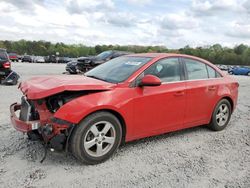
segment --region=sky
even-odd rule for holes
[[[193,47],[210,45],[218,43],[230,47],[242,43],[250,45],[250,0],[0,0],[0,40],[18,40],[22,39],[31,40],[42,40],[54,42],[63,42],[69,44],[82,44],[92,46],[99,44],[128,45],[160,45],[169,48],[180,48],[189,45]]]

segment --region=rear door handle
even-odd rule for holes
[[[183,91],[178,91],[174,93],[174,96],[182,96],[186,93]]]
[[[212,91],[216,90],[216,86],[208,86],[208,90],[211,91]]]

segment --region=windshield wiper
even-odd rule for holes
[[[101,80],[107,82],[107,80],[103,79],[93,75],[85,75],[86,77],[95,78],[93,79]]]

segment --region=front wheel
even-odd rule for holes
[[[71,138],[70,139],[70,144],[71,150],[74,156],[84,163],[89,164],[97,164],[103,162],[109,158],[116,151],[119,146],[121,142],[122,134],[122,130],[121,125],[118,119],[112,114],[108,112],[102,111],[104,112],[98,112],[90,115],[81,122],[74,130]]]
[[[250,72],[249,71],[247,75],[250,76]]]
[[[232,108],[230,102],[226,99],[222,99],[216,106],[213,113],[209,126],[212,130],[217,131],[223,130],[228,124],[230,120],[232,111]]]

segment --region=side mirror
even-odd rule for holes
[[[157,77],[153,75],[147,75],[145,76],[144,76],[139,84],[139,86],[143,87],[144,86],[160,86],[161,84],[161,80]]]

